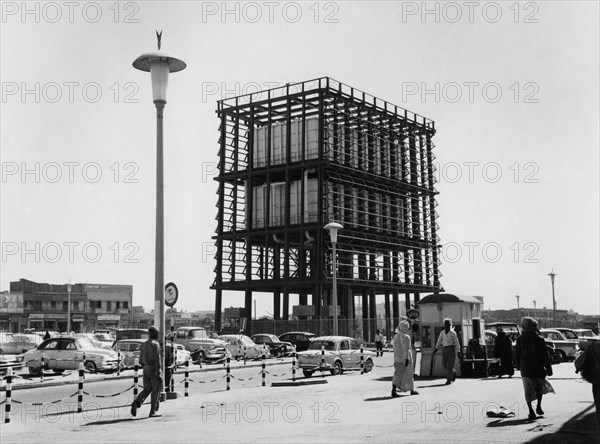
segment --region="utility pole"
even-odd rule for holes
[[[517,303],[517,314],[518,320],[517,318],[517,323],[520,323],[521,316],[520,309],[519,301],[520,297],[519,295],[516,295]]]
[[[553,311],[553,325],[556,329],[557,326],[556,321],[556,310],[555,291],[554,286],[556,273],[554,273],[552,268],[552,272],[547,275],[549,275],[551,279],[552,289]]]

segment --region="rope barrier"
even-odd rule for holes
[[[82,391],[85,395],[90,396],[97,398],[108,398],[115,397],[121,395],[125,393],[133,388],[133,383],[132,385],[125,389],[120,392],[114,394],[106,395],[93,394],[86,391]]]

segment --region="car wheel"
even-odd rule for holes
[[[369,357],[366,362],[364,368],[364,373],[369,373],[373,368],[373,362]]]
[[[561,362],[568,362],[569,360],[568,356],[566,354],[563,350],[560,350],[561,358]]]
[[[92,361],[87,361],[85,364],[85,368],[87,372],[93,373],[97,372],[97,368],[96,364]]]
[[[303,373],[306,378],[310,378],[312,376],[313,372],[312,370],[303,370]]]
[[[338,375],[342,374],[343,369],[342,367],[342,363],[339,361],[335,361],[333,369],[329,372],[331,372],[331,375]]]
[[[34,376],[40,375],[42,371],[41,367],[28,367],[29,369],[29,373]]]

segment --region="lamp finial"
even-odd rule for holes
[[[160,32],[156,31],[157,39],[158,50],[162,49],[161,48],[161,44],[162,30]]]

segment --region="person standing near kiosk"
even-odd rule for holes
[[[457,334],[452,327],[452,322],[450,318],[444,318],[444,329],[439,336],[433,354],[435,354],[440,347],[442,350],[442,364],[447,373],[446,378],[447,380],[445,385],[450,385],[456,379],[456,373],[454,369],[455,359],[458,350],[460,350],[460,345]]]

